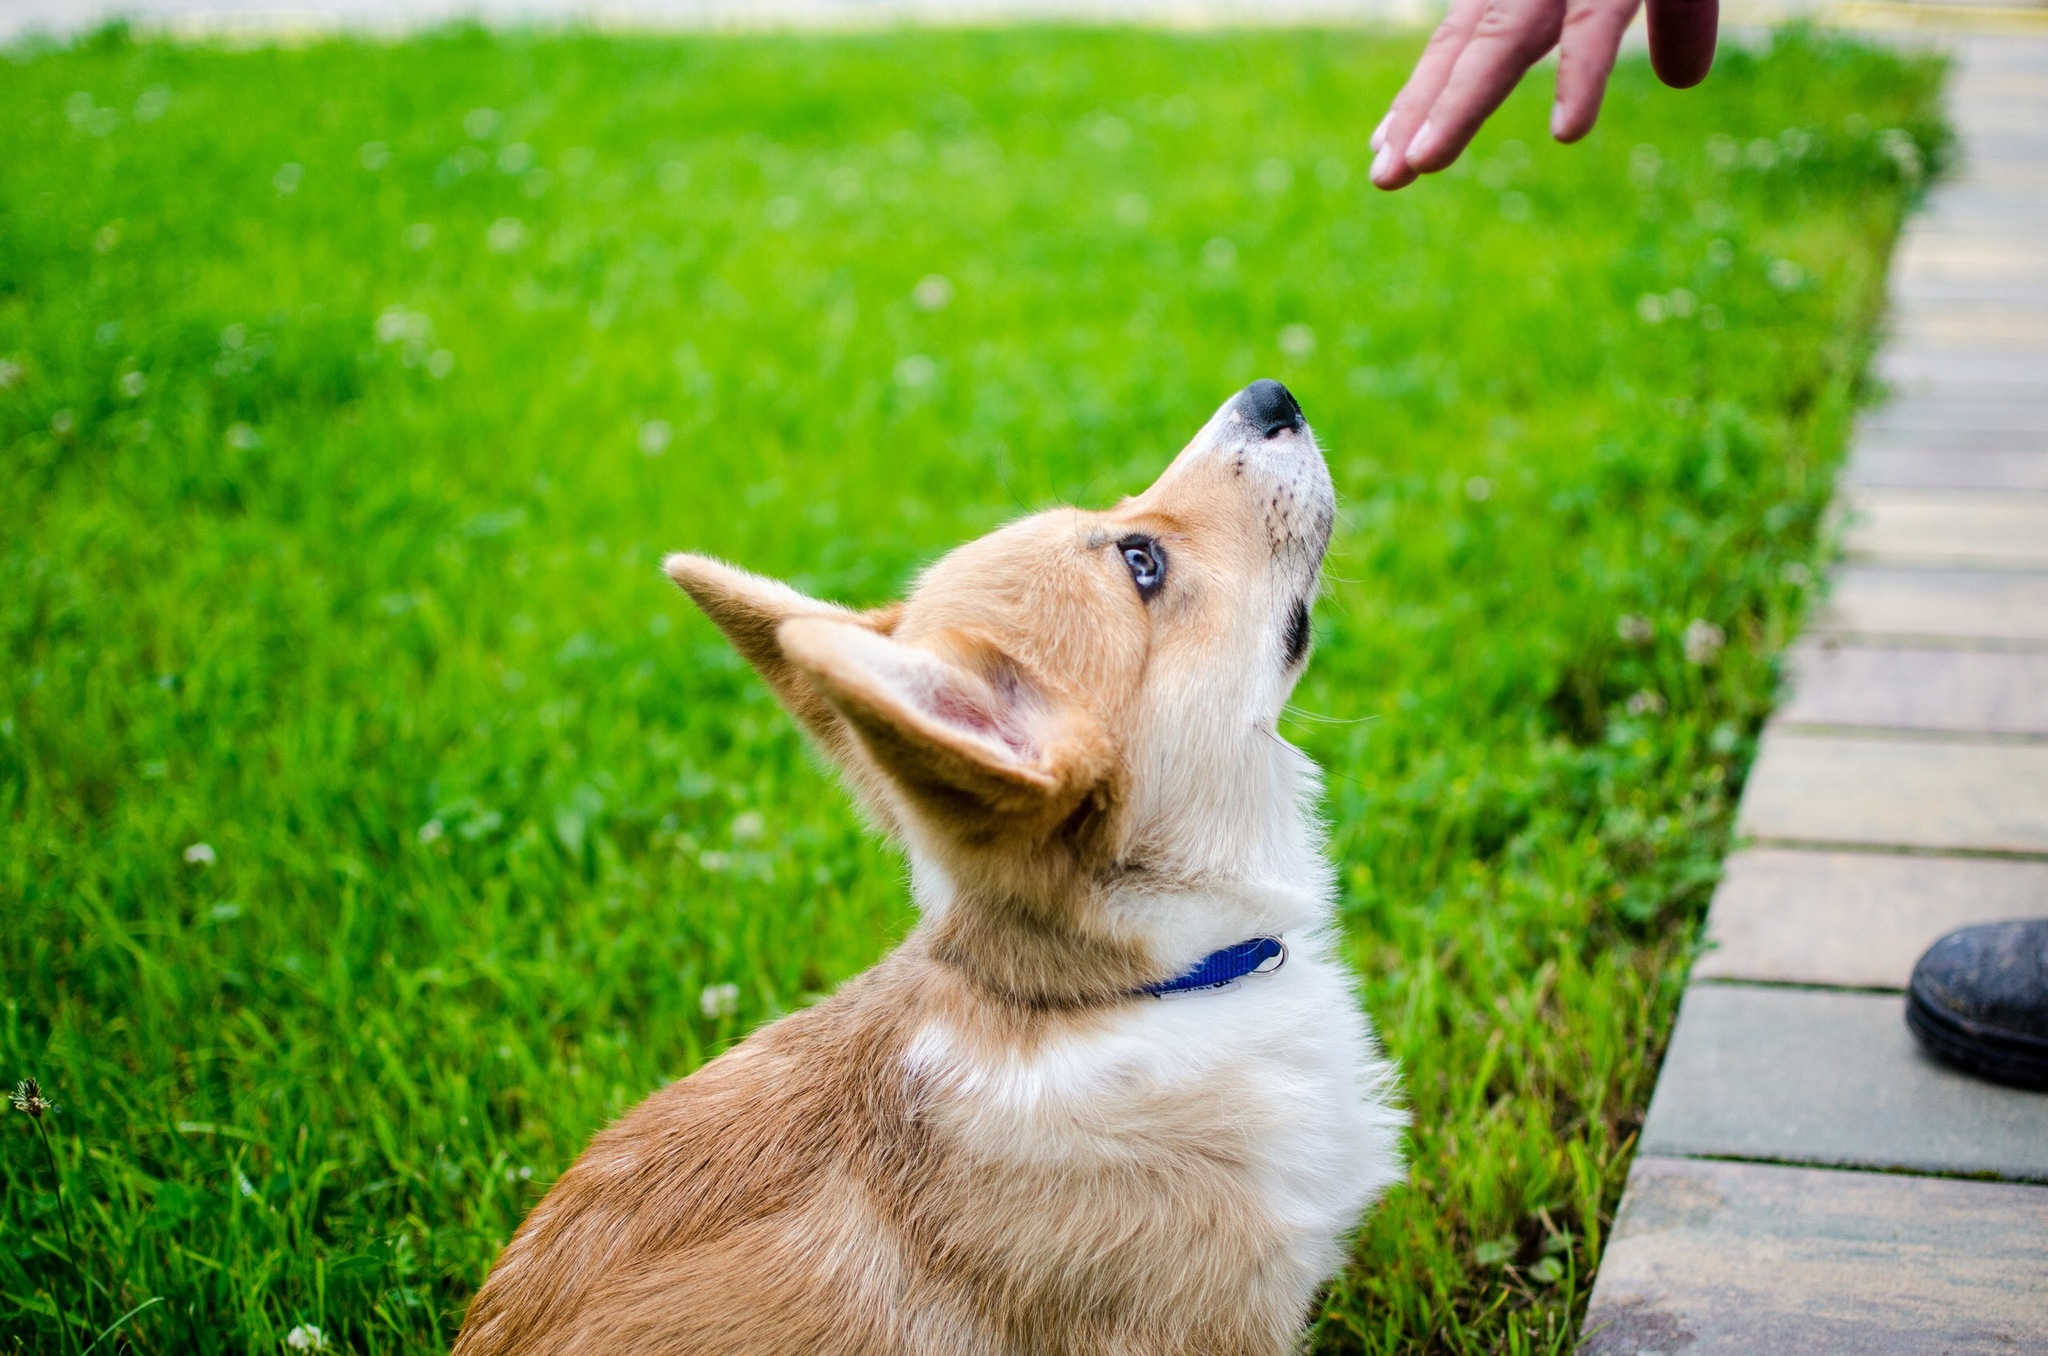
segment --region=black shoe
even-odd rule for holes
[[[1906,1020],[1910,1029],[1933,1054],[1982,1077],[2022,1088],[2048,1090],[2048,918],[1965,927],[1940,938],[1920,959],[1913,972],[1906,1005]]]

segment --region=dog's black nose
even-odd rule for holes
[[[1305,427],[1305,419],[1298,403],[1284,385],[1272,379],[1261,379],[1244,388],[1233,400],[1232,405],[1238,413],[1260,431],[1263,437],[1271,438],[1284,431],[1297,431]]]

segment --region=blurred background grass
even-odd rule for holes
[[[234,50],[97,38],[0,62],[0,807],[0,1073],[42,1077],[75,1223],[81,1335],[158,1296],[123,1332],[138,1352],[272,1351],[302,1323],[352,1352],[438,1351],[504,1237],[595,1128],[656,1086],[868,965],[910,926],[899,859],[864,832],[783,717],[655,568],[666,549],[707,549],[855,604],[886,599],[936,553],[1023,510],[1140,489],[1223,397],[1258,375],[1288,382],[1327,445],[1343,504],[1312,668],[1287,731],[1327,766],[1347,942],[1414,1106],[1412,1180],[1371,1217],[1315,1328],[1317,1351],[1568,1351],[1782,644],[1808,599],[1824,507],[1901,213],[1942,152],[1937,66],[1800,34],[1724,57],[1702,92],[1671,95],[1630,59],[1588,144],[1546,144],[1547,78],[1516,97],[1455,171],[1391,198],[1365,185],[1366,136],[1414,56],[1414,38],[1308,32],[1195,34],[1030,30],[668,40],[446,31],[409,41]],[[73,1281],[47,1173],[24,1117],[1,1117],[0,1345],[59,1351],[56,1300]]]

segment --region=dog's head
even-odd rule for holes
[[[974,913],[948,922],[955,931],[985,928],[1005,910],[1030,929],[1096,939],[1146,973],[1240,938],[1247,923],[1299,921],[1233,918],[1240,908],[1211,909],[1208,922],[1162,918],[1166,898],[1199,890],[1221,901],[1274,887],[1293,892],[1322,870],[1305,798],[1314,785],[1306,760],[1279,739],[1274,724],[1308,658],[1311,606],[1335,511],[1330,475],[1296,401],[1277,381],[1258,381],[1226,402],[1149,489],[1105,512],[1059,509],[1035,514],[958,548],[928,568],[904,603],[854,613],[701,556],[673,555],[665,568],[730,639],[911,852],[927,914]]]

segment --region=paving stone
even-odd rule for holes
[[[1688,988],[1642,1132],[1642,1153],[1997,1176],[2017,1180],[2048,1180],[2048,1095],[2005,1087],[1951,1069],[1923,1053],[1904,1025],[1902,995],[1701,983]]]
[[[1741,801],[1736,829],[1743,836],[1780,842],[2048,854],[2048,745],[1810,733],[1780,727],[1765,737]]]
[[[2037,430],[1976,427],[1960,420],[1946,428],[1904,428],[1873,422],[1865,425],[1856,435],[1856,446],[1973,453],[2000,452],[2048,456],[2048,429]]]
[[[1840,726],[1940,732],[2048,736],[2048,653],[1854,645],[1809,638],[1792,647],[1788,693],[1774,718],[1782,724]]]
[[[1856,852],[1833,852],[1763,847],[1746,849],[1729,857],[1708,916],[1706,952],[1693,964],[1692,978],[1903,990],[1920,955],[1939,937],[1960,926],[2028,917],[2048,917],[2048,862]]]
[[[1859,445],[1846,468],[1846,480],[1853,486],[1876,488],[1927,488],[2048,491],[2048,454],[2037,452],[1991,452],[1877,448]]]
[[[1999,301],[2034,304],[2048,304],[2048,280],[2025,284],[1994,279],[1946,280],[1900,276],[1890,279],[1890,296],[1899,303],[1954,301],[1958,302]]]
[[[2031,285],[2048,279],[2048,252],[2036,246],[1996,242],[1979,237],[1947,237],[1909,241],[1901,246],[1893,266],[1898,276],[1909,280],[1956,281],[2000,278]]]
[[[1861,432],[1895,435],[1938,434],[1954,430],[2031,435],[2040,440],[2041,450],[2048,451],[2048,390],[2042,391],[2043,399],[1994,401],[1967,399],[1940,399],[1917,394],[1898,399],[1867,413],[1860,422]]]
[[[1832,633],[1872,637],[1918,638],[2021,647],[2048,647],[2048,574],[1990,571],[1912,569],[1850,564],[1835,572],[1829,597],[1817,619],[1819,628]]]
[[[1858,492],[1849,504],[1850,518],[1843,538],[1846,551],[1876,560],[1985,567],[2048,567],[2048,496],[1931,490],[1870,490]]]
[[[1968,348],[1922,344],[1898,344],[1883,350],[1876,364],[1878,375],[1887,381],[1907,384],[1961,382],[2014,385],[2037,389],[2048,385],[2048,356],[2027,353],[2015,354],[1984,347]],[[2042,281],[2048,281],[2048,272],[2044,272]]]
[[[1582,1332],[1584,1356],[2003,1356],[2048,1350],[2048,1188],[1765,1165],[1643,1157],[1636,1160],[1601,1265]]]
[[[1892,317],[1891,330],[1901,343],[1992,345],[2024,353],[2048,349],[2048,316],[2029,310],[1993,306],[1945,305],[1901,307]],[[2048,263],[2044,263],[2042,271],[2048,274]]]

